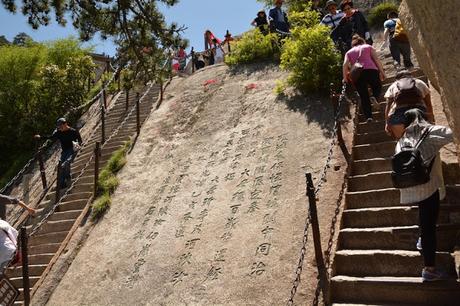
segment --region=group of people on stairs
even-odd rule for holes
[[[384,95],[386,100],[385,117],[385,132],[397,141],[392,162],[393,168],[392,175],[394,186],[400,190],[400,203],[405,205],[412,204],[417,204],[419,208],[419,219],[420,237],[413,245],[423,254],[424,264],[421,274],[423,281],[433,281],[445,279],[447,275],[441,270],[436,268],[436,225],[440,207],[440,202],[445,196],[445,191],[439,151],[443,146],[453,141],[452,130],[447,127],[436,125],[431,102],[430,88],[421,80],[414,78],[409,70],[402,70],[397,73],[395,82],[391,84]],[[378,99],[381,95],[382,83],[386,78],[383,66],[374,48],[366,42],[364,38],[355,33],[351,43],[352,47],[345,55],[343,67],[343,73],[344,81],[353,85],[356,89],[360,97],[361,108],[367,123],[371,123],[374,119],[372,115],[372,103],[379,107]],[[390,40],[390,49],[396,66],[399,66],[399,53],[403,54],[405,67],[413,68],[409,52],[403,50],[409,46]],[[393,21],[394,14],[388,17]],[[387,26],[386,31],[387,39],[389,30]]]

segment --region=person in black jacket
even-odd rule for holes
[[[373,41],[369,31],[369,27],[366,19],[364,15],[358,10],[353,8],[353,3],[350,1],[343,1],[340,6],[342,11],[346,15],[342,19],[337,27],[332,31],[331,36],[334,41],[340,45],[339,48],[344,55],[351,47],[351,43],[353,35],[357,34],[361,37],[365,38],[366,44],[372,45]]]
[[[75,129],[69,126],[65,118],[58,118],[56,125],[56,129],[52,135],[46,136],[35,135],[34,138],[39,140],[40,138],[58,140],[60,141],[62,150],[61,153],[60,161],[62,169],[60,178],[59,179],[59,184],[61,188],[67,187],[71,180],[70,165],[73,159],[75,152],[76,154],[74,147],[77,142],[79,147],[82,143],[82,139],[79,132]]]
[[[262,10],[257,13],[257,17],[252,21],[251,25],[256,27],[260,30],[263,35],[267,35],[269,31],[268,32],[269,28],[267,17],[266,14],[264,10]]]

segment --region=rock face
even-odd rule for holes
[[[460,17],[456,9],[458,2],[457,0],[448,0],[437,2],[435,7],[433,1],[427,0],[405,0],[401,2],[400,12],[400,16],[407,31],[411,42],[412,47],[417,56],[420,65],[428,76],[433,86],[438,89],[441,95],[445,112],[452,130],[453,129],[457,139],[460,139],[460,102],[458,98],[458,81],[460,74],[460,61],[457,55],[460,48],[460,43],[458,31],[460,24]]]

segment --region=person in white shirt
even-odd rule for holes
[[[17,240],[18,234],[17,230],[12,227],[9,223],[3,220],[0,220],[0,270],[2,273],[15,254],[17,249]]]
[[[325,8],[328,13],[323,18],[320,23],[323,25],[327,26],[332,29],[331,30],[335,28],[339,25],[340,21],[345,15],[345,14],[340,11],[337,10],[337,3],[332,0],[328,1],[327,2]]]

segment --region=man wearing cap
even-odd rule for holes
[[[331,0],[330,0],[326,2],[325,10],[328,12],[321,21],[321,25],[322,24],[331,28],[332,29],[336,28],[339,24],[340,20],[344,17],[344,13],[341,12],[337,10],[337,5],[335,1]]]
[[[74,156],[74,142],[77,142],[80,146],[82,143],[82,139],[79,132],[75,129],[69,126],[65,118],[59,118],[56,123],[56,128],[52,135],[46,136],[35,135],[34,138],[37,139],[43,138],[46,139],[59,140],[62,148],[60,162],[62,166],[61,176],[59,179],[59,183],[61,187],[67,187],[67,183],[70,183],[71,176],[70,173],[70,164]]]
[[[278,31],[282,33],[289,33],[290,29],[290,26],[288,20],[287,13],[282,10],[283,0],[275,0],[275,7],[273,8],[269,11],[270,29],[273,31]]]

